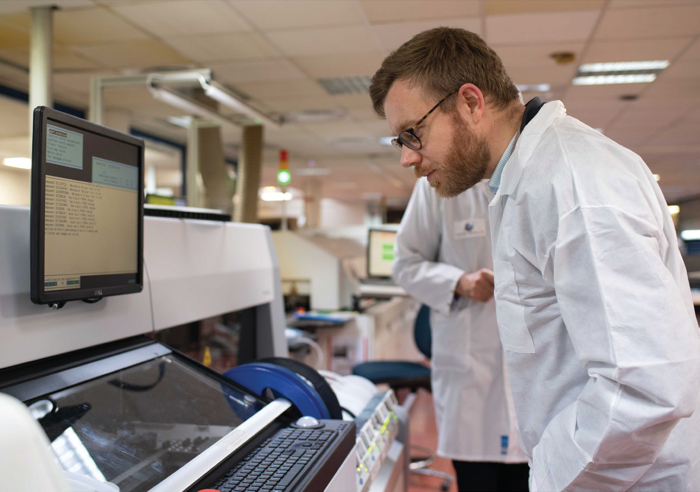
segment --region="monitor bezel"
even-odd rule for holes
[[[367,278],[382,279],[391,279],[393,278],[391,274],[387,275],[371,275],[371,256],[370,247],[372,232],[387,232],[395,234],[397,237],[398,231],[392,229],[380,228],[374,228],[368,228],[367,242],[366,253],[366,270]]]
[[[33,110],[32,164],[31,177],[30,226],[30,249],[31,277],[30,298],[34,304],[49,304],[92,299],[141,292],[143,288],[143,248],[144,194],[138,193],[137,283],[128,285],[104,287],[100,289],[73,289],[62,291],[47,292],[43,289],[45,266],[45,238],[44,234],[45,216],[45,190],[44,186],[46,175],[46,121],[51,120],[108,138],[136,146],[139,150],[139,190],[144,190],[145,145],[142,139],[120,132],[44,106],[39,106]]]

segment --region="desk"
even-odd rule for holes
[[[359,297],[394,297],[398,296],[407,298],[408,294],[403,288],[396,285],[382,285],[364,284],[360,284],[359,289]]]

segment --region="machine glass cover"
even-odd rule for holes
[[[394,246],[397,234],[395,231],[391,231],[370,229],[368,238],[367,277],[382,278],[390,278],[392,266],[394,261]]]
[[[51,441],[51,447],[64,470],[101,482],[109,482],[119,487],[120,492],[136,492],[147,491],[166,478],[260,410],[263,403],[192,368],[169,354],[43,397],[30,403],[30,407]]]
[[[94,298],[141,291],[142,287],[143,141],[47,108],[36,110],[33,151],[32,242],[33,263],[32,300],[37,303]]]

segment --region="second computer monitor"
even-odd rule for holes
[[[369,232],[367,250],[367,273],[368,277],[379,278],[391,278],[391,270],[394,260],[394,246],[396,239],[397,232],[393,231],[374,229],[370,229]]]

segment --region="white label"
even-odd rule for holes
[[[472,218],[472,219],[457,221],[454,222],[454,230],[453,230],[455,239],[462,239],[474,237],[484,237],[486,234],[486,222],[484,218]]]
[[[61,128],[48,124],[46,134],[46,162],[63,166],[83,170],[83,136],[82,134]]]

